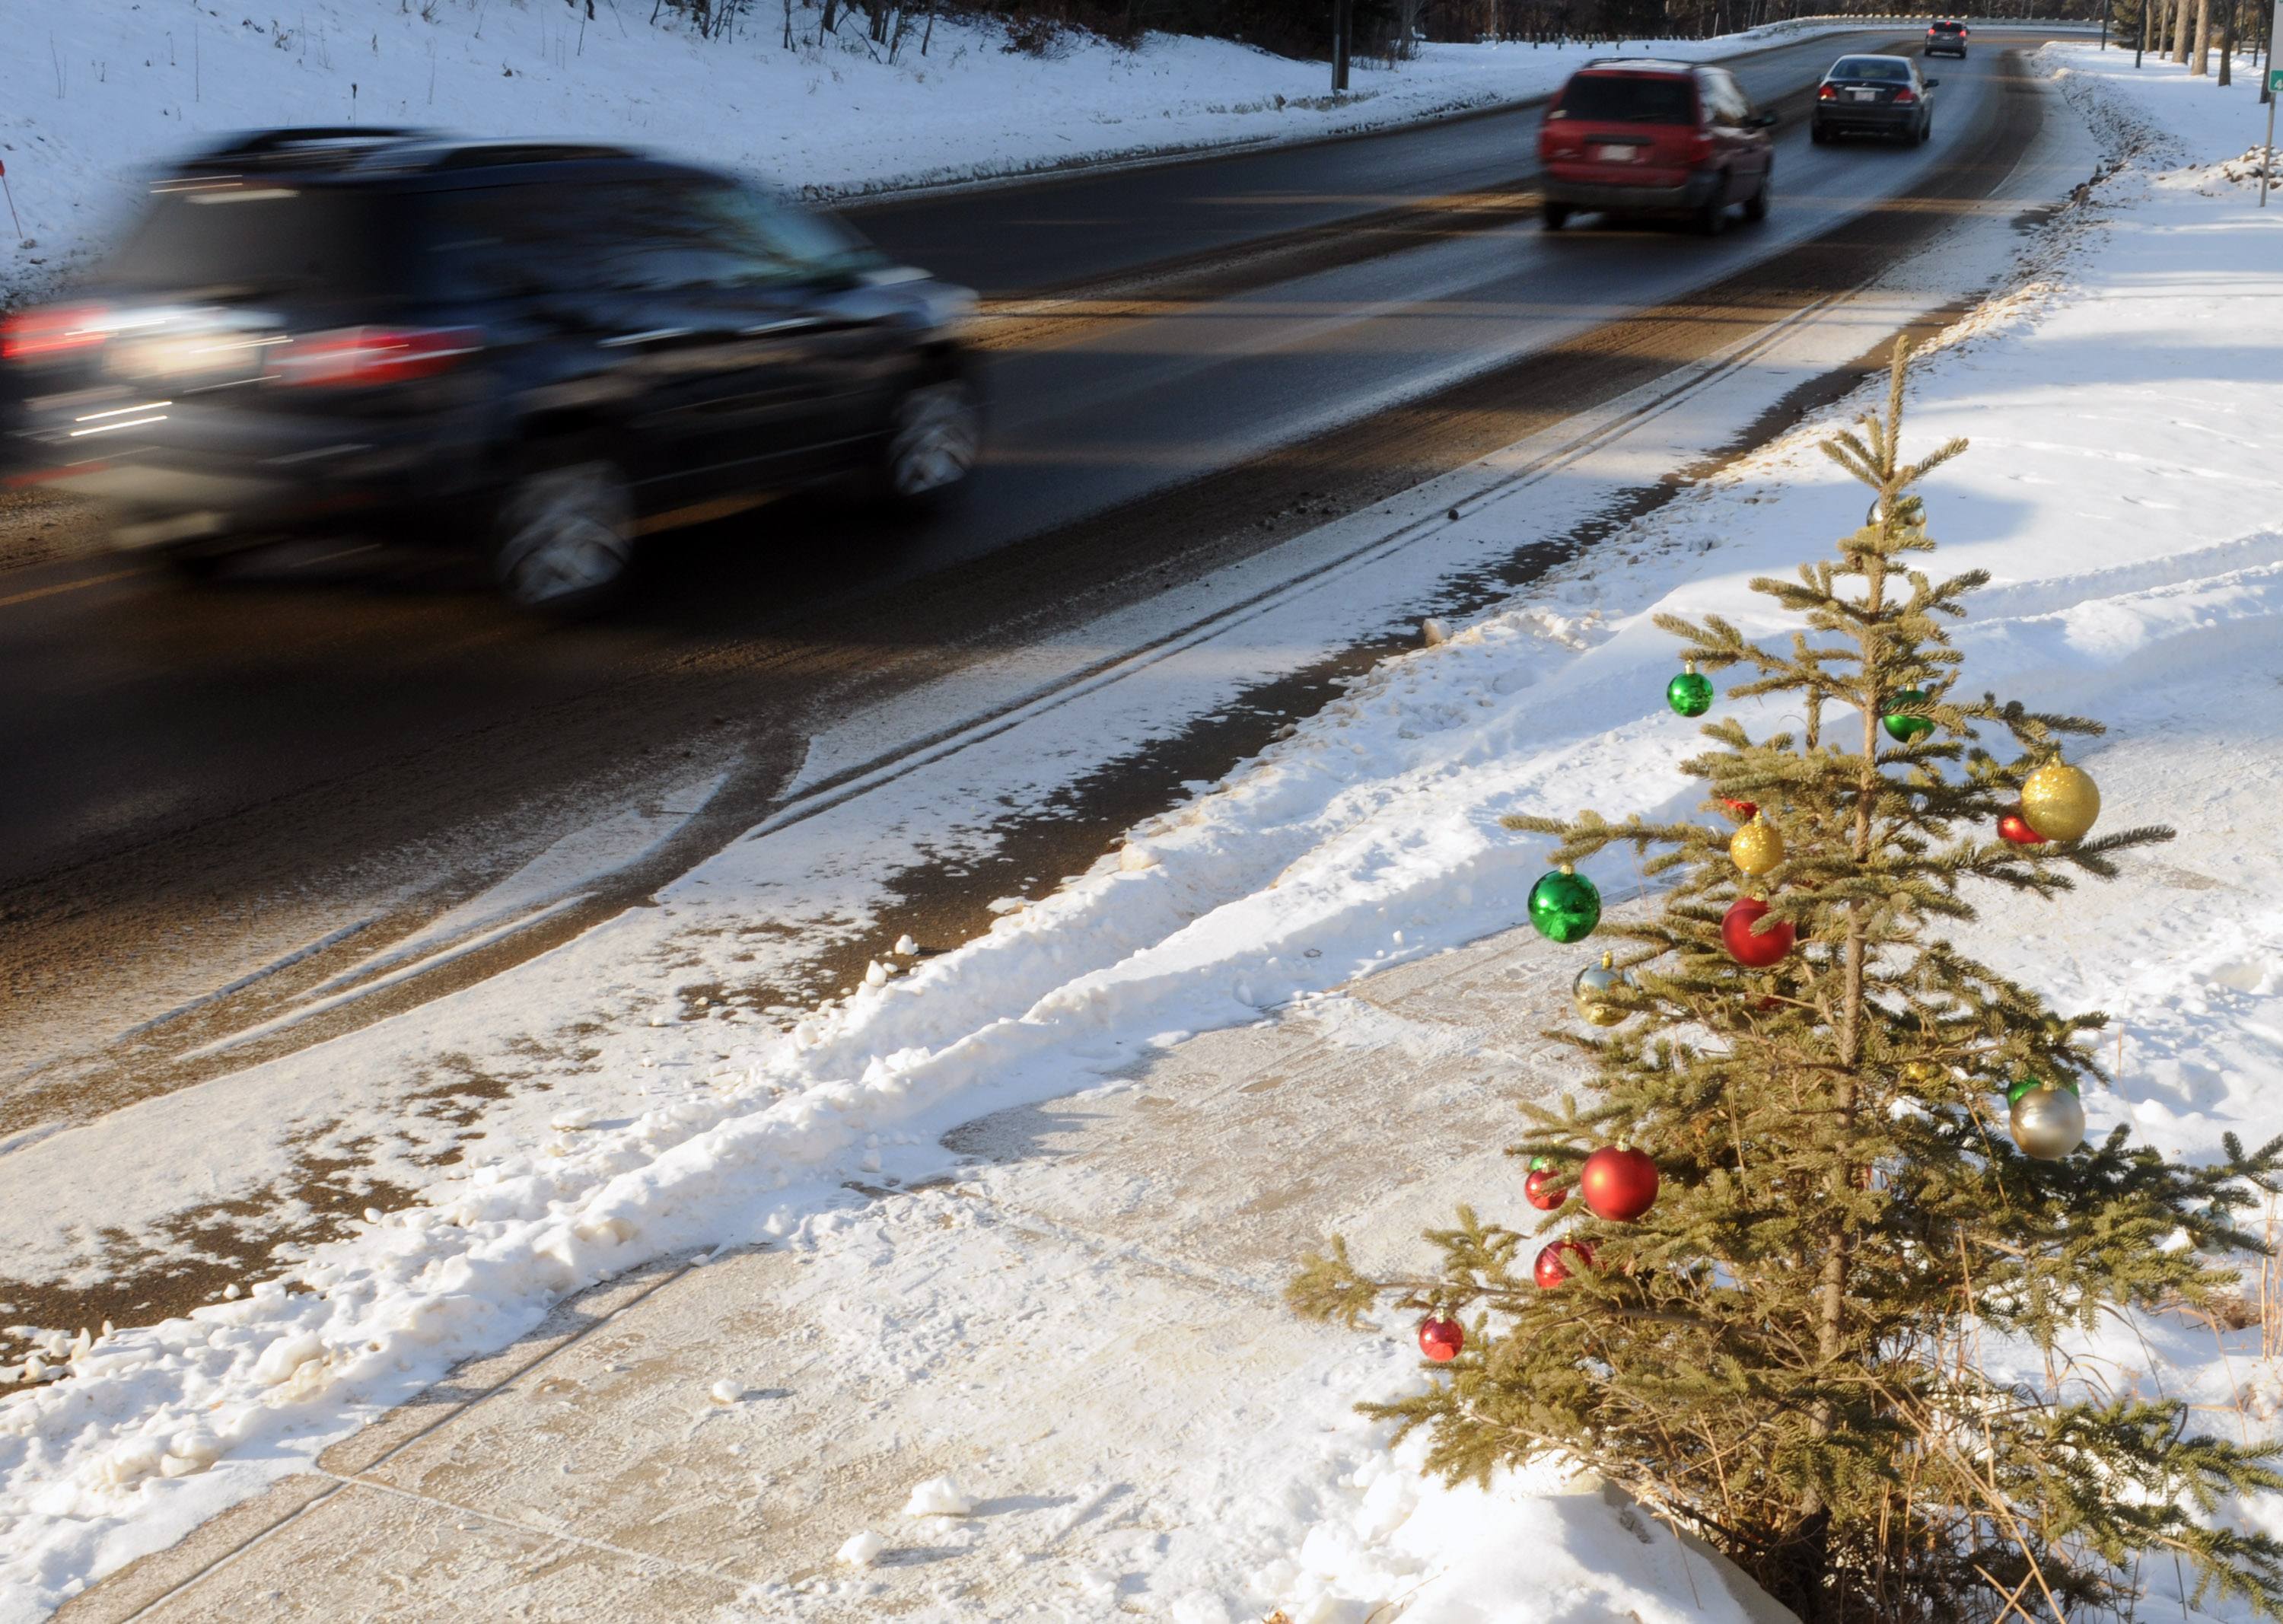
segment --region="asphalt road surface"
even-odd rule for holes
[[[1371,137],[876,207],[859,218],[887,248],[986,290],[995,441],[970,502],[922,534],[889,532],[818,504],[773,508],[662,548],[629,614],[570,632],[534,628],[496,605],[464,562],[340,544],[268,553],[208,589],[183,592],[144,563],[75,546],[82,519],[33,499],[0,508],[0,759],[9,763],[0,886],[0,1136],[87,1116],[270,1051],[256,1044],[207,1061],[191,1051],[328,972],[331,952],[364,954],[506,872],[593,812],[726,773],[705,814],[549,926],[457,961],[453,976],[476,977],[631,902],[765,814],[816,722],[860,701],[1140,597],[1484,454],[1873,275],[1999,185],[2034,133],[2044,107],[1994,34],[1964,64],[1940,64],[1935,140],[1922,149],[1810,145],[1804,96],[1843,43],[1829,39],[1758,52],[1734,65],[1753,96],[1780,109],[1773,217],[1717,238],[1587,223],[1545,234],[1528,194],[1538,113],[1525,108]],[[297,1044],[401,1007],[410,989],[294,1029]]]

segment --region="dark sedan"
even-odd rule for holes
[[[1842,135],[1874,135],[1913,144],[1927,141],[1932,132],[1933,91],[1939,80],[1922,78],[1915,61],[1904,56],[1847,56],[1837,60],[1819,85],[1811,123],[1812,140],[1822,144]]]

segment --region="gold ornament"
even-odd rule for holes
[[[2022,785],[2021,816],[2035,833],[2049,840],[2071,841],[2082,839],[2093,826],[2100,811],[2100,798],[2096,784],[2085,771],[2056,760],[2035,770]]]
[[[1738,868],[1745,874],[1757,877],[1765,875],[1782,862],[1785,853],[1783,841],[1775,828],[1757,815],[1733,836],[1729,847],[1730,855]]]
[[[1928,1086],[1943,1079],[1945,1069],[1933,1062],[1921,1060],[1907,1063],[1903,1069],[1905,1077],[1908,1081],[1921,1087]]]
[[[2015,1142],[2025,1154],[2039,1159],[2058,1161],[2081,1144],[2086,1126],[2083,1105],[2073,1092],[2046,1083],[2022,1094],[2011,1106],[2010,1126]]]
[[[1608,995],[1627,984],[1625,976],[1614,969],[1612,955],[1605,952],[1599,964],[1581,971],[1573,982],[1573,1000],[1581,1017],[1594,1027],[1614,1027],[1625,1019],[1630,1012],[1609,1003]]]

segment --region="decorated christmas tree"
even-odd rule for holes
[[[1368,1409],[1430,1433],[1430,1468],[1454,1479],[1542,1458],[1574,1462],[1723,1550],[1805,1620],[2071,1620],[2083,1608],[2129,1611],[2146,1560],[2271,1616],[2283,1617],[2283,1544],[2229,1516],[2231,1495],[2283,1488],[2270,1446],[2201,1434],[2183,1401],[2139,1393],[2071,1350],[2109,1314],[2216,1311],[2238,1284],[2230,1258],[2263,1249],[2237,1220],[2283,1168],[2283,1137],[2248,1155],[2231,1136],[2222,1164],[2179,1165],[2116,1130],[2088,1144],[2079,1092],[2106,1081],[2093,1045],[2102,1015],[2062,1013],[1939,933],[1983,906],[2025,908],[2171,832],[2149,826],[2094,836],[2099,791],[2062,747],[2099,725],[1968,692],[1947,631],[1984,574],[1933,579],[1912,563],[1934,549],[1915,483],[1966,448],[1954,441],[1914,465],[1899,458],[1905,355],[1897,353],[1886,408],[1824,449],[1877,495],[1868,522],[1792,579],[1751,582],[1803,623],[1786,650],[1757,647],[1721,618],[1658,617],[1686,662],[1666,697],[1681,715],[1707,714],[1703,751],[1679,765],[1707,790],[1704,822],[1508,817],[1507,827],[1558,841],[1529,902],[1532,923],[1554,942],[1585,941],[1573,1030],[1594,1086],[1555,1107],[1526,1100],[1516,1185],[1497,1200],[1544,1214],[1527,1231],[1459,1209],[1456,1227],[1428,1235],[1440,1264],[1413,1277],[1367,1277],[1338,1241],[1305,1262],[1290,1293],[1302,1311],[1356,1323],[1382,1303],[1420,1316],[1419,1345],[1438,1372],[1426,1392]],[[1611,847],[1632,848],[1664,899],[1654,915],[1607,925],[1585,865]],[[1708,674],[1736,671],[1726,700],[1782,695],[1800,728],[1762,737],[1717,705]]]

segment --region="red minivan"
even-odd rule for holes
[[[1547,230],[1559,230],[1573,212],[1685,215],[1707,236],[1721,230],[1731,206],[1740,204],[1748,221],[1765,218],[1772,183],[1772,144],[1767,133],[1777,117],[1755,110],[1733,75],[1721,68],[1646,59],[1597,59],[1572,75],[1543,117],[1539,137],[1543,217]]]

